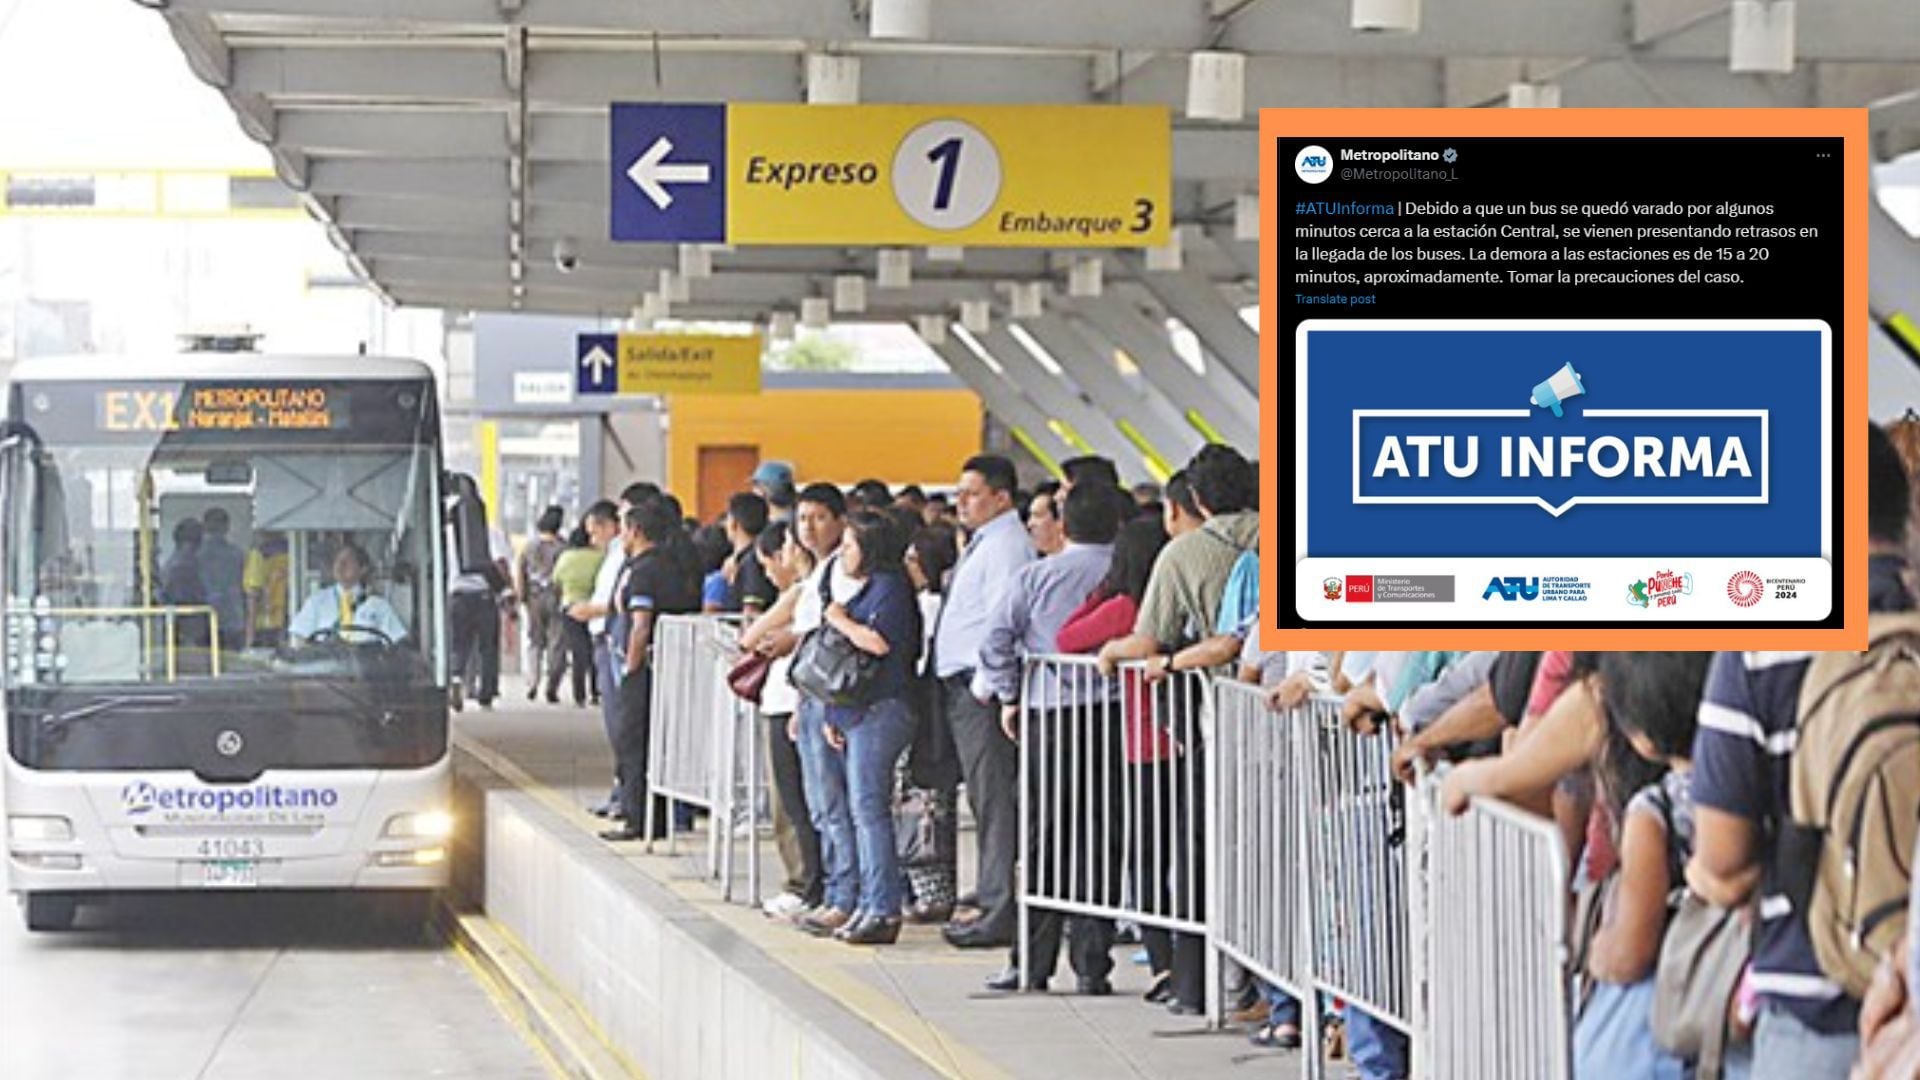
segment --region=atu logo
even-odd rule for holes
[[[1297,155],[1294,164],[1296,175],[1303,181],[1310,184],[1318,184],[1329,178],[1332,171],[1332,157],[1329,151],[1318,145],[1311,145],[1302,149]]]
[[[1483,594],[1483,600],[1490,599],[1497,594],[1505,601],[1523,600],[1528,601],[1536,600],[1540,593],[1540,577],[1492,577]]]

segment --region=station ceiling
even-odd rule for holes
[[[1235,226],[1236,198],[1256,192],[1255,123],[1260,106],[1506,106],[1514,84],[1556,85],[1562,106],[1876,106],[1876,151],[1883,159],[1920,147],[1920,12],[1911,0],[1800,2],[1792,73],[1754,76],[1729,71],[1730,18],[1725,0],[1429,0],[1417,33],[1356,32],[1348,0],[932,0],[932,33],[923,41],[874,40],[868,0],[135,0],[162,12],[193,71],[224,94],[244,130],[268,147],[279,171],[367,281],[398,304],[624,317],[681,259],[674,246],[608,242],[608,102],[804,102],[809,54],[858,57],[861,102],[1158,103],[1173,108],[1175,205],[1185,259],[1175,289],[1209,288],[1234,307],[1256,299],[1257,245]],[[830,296],[835,274],[874,274],[873,250],[827,247],[716,250],[712,276],[691,281],[674,317],[761,320],[810,296]],[[1011,282],[1047,281],[1051,297],[1064,292],[1070,252],[968,249],[959,262],[934,262],[916,251],[911,288],[869,291],[868,319],[952,313],[963,299],[987,300],[1004,312]],[[1231,123],[1185,120],[1189,57],[1198,49],[1245,53],[1245,120]],[[1151,283],[1137,255],[1105,253],[1107,290],[1151,318],[1165,318],[1165,283]],[[563,239],[578,252],[578,268],[563,273],[552,254]]]

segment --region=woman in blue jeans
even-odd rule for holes
[[[835,848],[855,853],[858,901],[851,919],[832,934],[836,939],[860,946],[896,942],[902,922],[903,886],[892,815],[896,766],[912,740],[915,723],[908,699],[909,683],[920,654],[922,634],[919,606],[902,564],[909,537],[886,516],[864,512],[851,516],[839,556],[844,573],[862,583],[860,589],[846,604],[831,604],[824,613],[824,622],[846,635],[856,648],[882,659],[862,706],[824,706],[822,719],[825,742],[835,752],[821,767],[844,772],[846,813],[832,815],[826,824]]]

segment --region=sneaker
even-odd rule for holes
[[[762,909],[765,915],[772,918],[790,921],[809,910],[807,903],[799,896],[790,892],[783,892],[763,902]]]

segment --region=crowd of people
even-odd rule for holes
[[[1171,877],[1204,878],[1202,801],[1181,790],[1206,745],[1149,722],[1148,697],[1175,672],[1222,674],[1262,686],[1275,714],[1331,694],[1356,731],[1397,734],[1392,770],[1406,783],[1437,767],[1445,812],[1462,813],[1475,797],[1498,797],[1558,823],[1575,871],[1567,885],[1579,1000],[1573,1049],[1577,1076],[1823,1076],[1895,1074],[1920,1051],[1899,930],[1912,849],[1898,853],[1899,911],[1875,910],[1852,944],[1888,961],[1840,972],[1845,948],[1810,922],[1823,852],[1795,821],[1795,792],[1817,744],[1834,799],[1861,786],[1829,752],[1857,698],[1826,704],[1835,684],[1851,695],[1880,686],[1919,628],[1887,621],[1916,606],[1906,551],[1910,492],[1906,466],[1878,427],[1870,439],[1870,565],[1877,666],[1851,653],[1265,652],[1259,646],[1258,482],[1255,465],[1227,446],[1206,446],[1161,488],[1124,489],[1111,461],[1089,456],[1064,463],[1062,478],[1024,492],[1009,459],[981,454],[961,464],[951,501],[878,483],[797,485],[789,467],[766,463],[711,526],[686,521],[675,497],[643,482],[591,508],[567,539],[555,510],[515,569],[524,595],[550,594],[527,619],[548,628],[536,682],[553,701],[568,670],[576,704],[599,698],[618,765],[612,792],[594,811],[617,821],[609,841],[644,838],[651,635],[658,616],[706,611],[741,615],[739,667],[766,725],[776,837],[787,880],[765,910],[805,932],[859,946],[894,943],[906,923],[936,924],[954,948],[1010,948],[1019,927],[1020,736],[1044,760],[1049,717],[1087,704],[1074,693],[1123,698],[1124,728],[1112,763],[1170,816],[1142,824],[1171,843]],[[1228,966],[1231,1015],[1260,1046],[1294,1047],[1334,1026],[1365,1080],[1407,1077],[1412,1049],[1401,1030],[1355,1006],[1301,1002]],[[1025,974],[1012,962],[986,984],[996,991],[1047,990],[1064,941],[1079,994],[1110,995],[1116,925],[1105,919],[1030,911]],[[1147,929],[1148,1000],[1185,1016],[1205,1010],[1206,940]],[[1029,838],[1093,833],[1113,807],[1079,789],[1065,803],[1030,798]],[[1108,679],[1095,690],[1046,689],[1027,701],[1026,660],[1053,653],[1092,656]],[[972,890],[959,890],[956,808],[963,793],[978,834]],[[1876,833],[1912,838],[1915,806],[1898,805],[1867,823]],[[1920,786],[1875,774],[1880,802]],[[1913,728],[1911,706],[1873,729]],[[1188,897],[1182,920],[1204,920],[1204,897]]]

